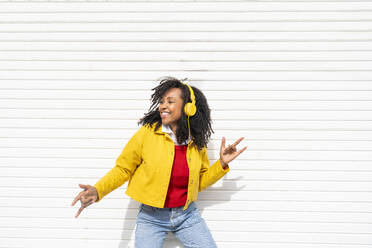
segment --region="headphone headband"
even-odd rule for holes
[[[190,96],[192,103],[195,103],[195,97],[194,92],[191,87],[192,86],[187,85],[189,84],[183,83],[185,85],[189,88]]]

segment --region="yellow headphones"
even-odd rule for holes
[[[183,84],[187,86],[188,86],[190,93],[191,102],[187,102],[184,107],[184,111],[185,113],[188,117],[188,121],[189,137],[189,139],[191,135],[190,126],[189,117],[195,115],[197,109],[195,103],[195,97],[194,93],[192,89],[188,84],[184,83]]]

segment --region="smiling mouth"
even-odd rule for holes
[[[162,118],[166,118],[169,117],[170,114],[168,113],[162,112],[161,115]]]

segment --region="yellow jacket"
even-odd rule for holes
[[[94,186],[98,191],[99,201],[106,195],[122,185],[129,180],[126,194],[135,200],[139,202],[159,208],[163,208],[165,202],[172,169],[175,149],[173,141],[168,133],[162,132],[162,125],[155,131],[156,122],[152,127],[149,125],[142,125],[131,138],[123,149],[116,161],[116,165],[101,178]],[[228,165],[224,170],[221,164],[219,158],[211,167],[206,147],[199,152],[192,139],[187,147],[186,157],[188,162],[189,170],[189,180],[187,198],[186,204],[183,209],[185,210],[191,202],[196,200],[199,192],[213,184],[230,171]]]

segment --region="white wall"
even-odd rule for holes
[[[131,244],[138,204],[123,194],[127,184],[106,196],[104,200],[85,209],[77,220],[73,218],[80,205],[69,206],[80,190],[79,183],[92,185],[110,169],[126,143],[138,127],[136,123],[148,109],[150,96],[158,78],[164,76],[189,77],[190,84],[200,88],[208,98],[212,113],[214,133],[208,149],[211,163],[218,159],[221,137],[226,136],[228,145],[244,135],[239,148],[249,146],[230,166],[231,172],[199,196],[198,204],[219,247],[234,248],[363,248],[372,246],[372,166],[372,111],[372,2],[368,1],[286,1],[208,2],[204,1],[170,2],[33,2],[0,2],[0,247],[88,247],[123,248]],[[173,235],[168,235],[166,247],[181,247]]]

